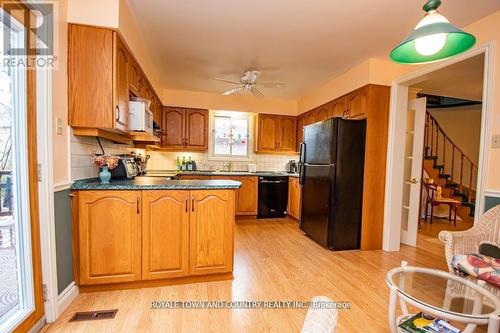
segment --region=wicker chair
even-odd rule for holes
[[[445,245],[445,256],[449,271],[453,274],[453,269],[451,265],[452,258],[456,254],[470,254],[479,252],[479,244],[484,241],[500,243],[500,205],[488,210],[473,227],[464,231],[441,231],[438,237]],[[467,297],[462,290],[450,290],[450,296],[447,300],[448,309],[454,296],[459,297]],[[500,298],[500,289],[490,284],[486,283],[485,288]],[[468,277],[470,280],[475,278]]]

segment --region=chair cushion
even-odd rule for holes
[[[497,243],[486,241],[484,241],[480,243],[479,248],[479,253],[496,259],[500,259],[500,245]]]
[[[451,264],[455,271],[460,275],[466,274],[477,278],[500,288],[500,259],[496,259],[482,254],[459,254],[453,256]]]

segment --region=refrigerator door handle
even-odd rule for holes
[[[305,143],[303,142],[301,142],[299,148],[299,155],[300,153],[299,162],[300,164],[304,164],[305,162]]]
[[[305,183],[305,173],[304,171],[305,167],[303,163],[300,163],[299,166],[299,184],[302,185]]]

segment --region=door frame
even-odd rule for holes
[[[484,54],[483,89],[480,146],[476,193],[476,207],[474,219],[475,223],[482,216],[484,209],[486,178],[488,162],[492,95],[493,66],[494,58],[494,42],[490,41],[451,59],[427,66],[414,72],[402,76],[394,80],[391,87],[391,97],[389,119],[388,144],[386,173],[387,177],[385,191],[384,214],[383,251],[399,251],[400,247],[402,188],[403,176],[404,148],[400,143],[405,131],[406,112],[400,112],[407,109],[408,101],[408,87],[423,80],[428,74],[478,55]]]

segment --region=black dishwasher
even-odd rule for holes
[[[258,218],[285,217],[287,212],[288,190],[288,176],[259,176],[258,191]]]

